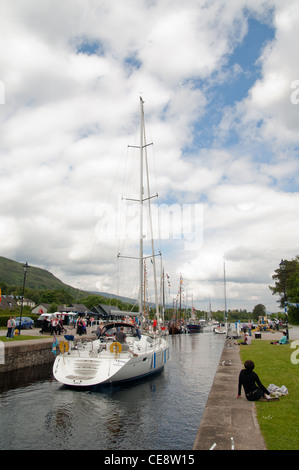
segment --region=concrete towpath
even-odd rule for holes
[[[239,346],[233,347],[224,347],[220,361],[217,369],[197,435],[194,443],[193,450],[210,450],[211,448],[217,450],[267,450],[266,446],[257,421],[255,403],[247,401],[243,389],[241,398],[237,398],[238,382],[239,373],[243,366],[240,357]],[[263,340],[272,341],[278,341],[282,336],[282,332],[275,332],[273,333],[262,333],[261,339],[255,339],[253,334],[253,341],[259,341]],[[293,327],[289,330],[290,336],[290,341],[299,339],[299,327]]]
[[[237,399],[238,378],[242,365],[239,352],[239,346],[233,348],[224,348],[206,405],[199,429],[194,443],[193,450],[208,450],[212,448],[216,450],[266,450],[266,446],[257,421],[255,406],[254,402],[247,401],[243,394],[242,398]]]

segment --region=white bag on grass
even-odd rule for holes
[[[267,388],[270,394],[275,396],[278,397],[283,395],[287,395],[288,393],[288,392],[287,388],[283,385],[280,387],[276,386],[278,385],[270,384]]]

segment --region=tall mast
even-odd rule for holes
[[[224,263],[224,313],[226,328],[226,333],[227,331],[227,308],[226,291],[226,280],[225,265],[225,261]]]
[[[151,261],[153,265],[154,287],[155,299],[156,311],[156,315],[159,328],[160,326],[160,319],[158,295],[157,286],[157,281],[155,253],[154,243],[153,226],[152,222],[151,201],[152,197],[157,197],[158,194],[151,196],[149,177],[148,159],[146,147],[153,144],[146,144],[145,125],[144,128],[144,147],[145,149],[144,158],[146,166],[147,186],[147,197],[148,203],[148,211],[150,231],[151,241],[152,256]]]
[[[181,309],[181,296],[182,286],[183,278],[182,280],[182,275],[180,275],[180,281],[179,296],[180,302],[179,306],[180,304],[179,309],[179,322],[181,327],[181,315],[182,317],[181,312],[182,314]]]
[[[137,202],[139,203],[139,214],[140,218],[139,225],[139,256],[133,259],[138,259],[139,263],[139,293],[138,302],[140,321],[140,327],[142,330],[144,308],[143,303],[143,297],[145,290],[144,281],[145,277],[144,272],[144,262],[145,258],[149,257],[153,258],[153,264],[155,269],[154,255],[155,256],[154,252],[153,235],[152,238],[152,256],[144,256],[143,249],[144,231],[144,201],[149,200],[153,197],[158,196],[157,194],[154,196],[150,196],[149,185],[149,181],[147,177],[148,194],[149,193],[147,198],[144,197],[144,186],[143,182],[144,178],[144,148],[151,144],[146,144],[144,117],[144,102],[140,96],[140,144],[138,147],[129,145],[129,147],[139,148],[140,154],[140,188],[139,199],[125,198],[125,199]],[[154,268],[155,288],[155,293],[157,309],[159,313],[156,281],[156,272]],[[146,157],[146,170],[148,175],[147,159]],[[149,208],[150,220],[151,216],[150,204]],[[151,224],[151,235],[152,233],[152,222]],[[121,253],[118,253],[118,257],[120,257]],[[128,258],[133,258],[129,256],[125,256]]]
[[[139,273],[140,277],[139,298],[139,307],[140,321],[140,325],[142,328],[143,318],[143,310],[142,306],[143,294],[143,153],[144,143],[143,139],[144,135],[144,111],[143,106],[144,102],[140,96],[140,238],[139,261]]]
[[[164,326],[165,318],[165,288],[164,281],[165,283],[164,272],[164,268],[163,266],[162,279],[162,318],[163,324]],[[162,264],[162,260],[161,258],[161,262]]]

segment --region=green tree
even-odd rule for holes
[[[41,296],[40,302],[52,304],[50,303],[58,303],[57,293],[54,291],[46,290],[48,291],[44,291]]]
[[[295,305],[298,304],[299,306],[299,258],[297,255],[296,258],[290,261],[286,259],[283,264],[281,262],[279,266],[280,267],[275,270],[275,274],[271,277],[275,280],[275,286],[269,286],[270,290],[271,290],[273,295],[278,295],[281,297],[278,301],[281,308],[284,308],[286,303],[289,317],[289,321],[294,324],[299,324],[299,308]]]
[[[61,289],[61,290],[54,291],[56,292],[56,298],[58,303],[61,304],[68,304],[76,302],[72,294],[66,290],[65,289]]]
[[[255,306],[252,313],[252,317],[254,320],[258,320],[259,316],[265,316],[266,314],[266,308],[263,304],[259,304]]]
[[[289,280],[288,299],[288,307],[289,321],[293,324],[299,324],[299,259],[297,256],[297,261],[295,269]]]
[[[31,307],[27,305],[25,305],[23,306],[23,310],[22,312],[23,316],[30,316],[31,314]]]
[[[53,304],[52,302],[49,308],[49,313],[54,313],[58,311],[58,307],[57,303],[53,302]]]
[[[8,287],[6,283],[2,281],[0,283],[1,294],[6,295],[7,293],[7,289]]]

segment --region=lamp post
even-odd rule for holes
[[[23,284],[22,297],[21,310],[20,314],[19,331],[19,336],[21,333],[21,327],[22,315],[23,309],[24,295],[26,279],[26,276],[29,266],[27,262],[25,263],[27,264],[23,265],[24,275]]]
[[[289,340],[288,323],[287,305],[286,288],[285,270],[287,265],[286,261],[282,259],[279,265],[282,272],[283,291],[284,295],[283,299],[284,303],[285,316],[286,320],[286,333],[287,341]]]

